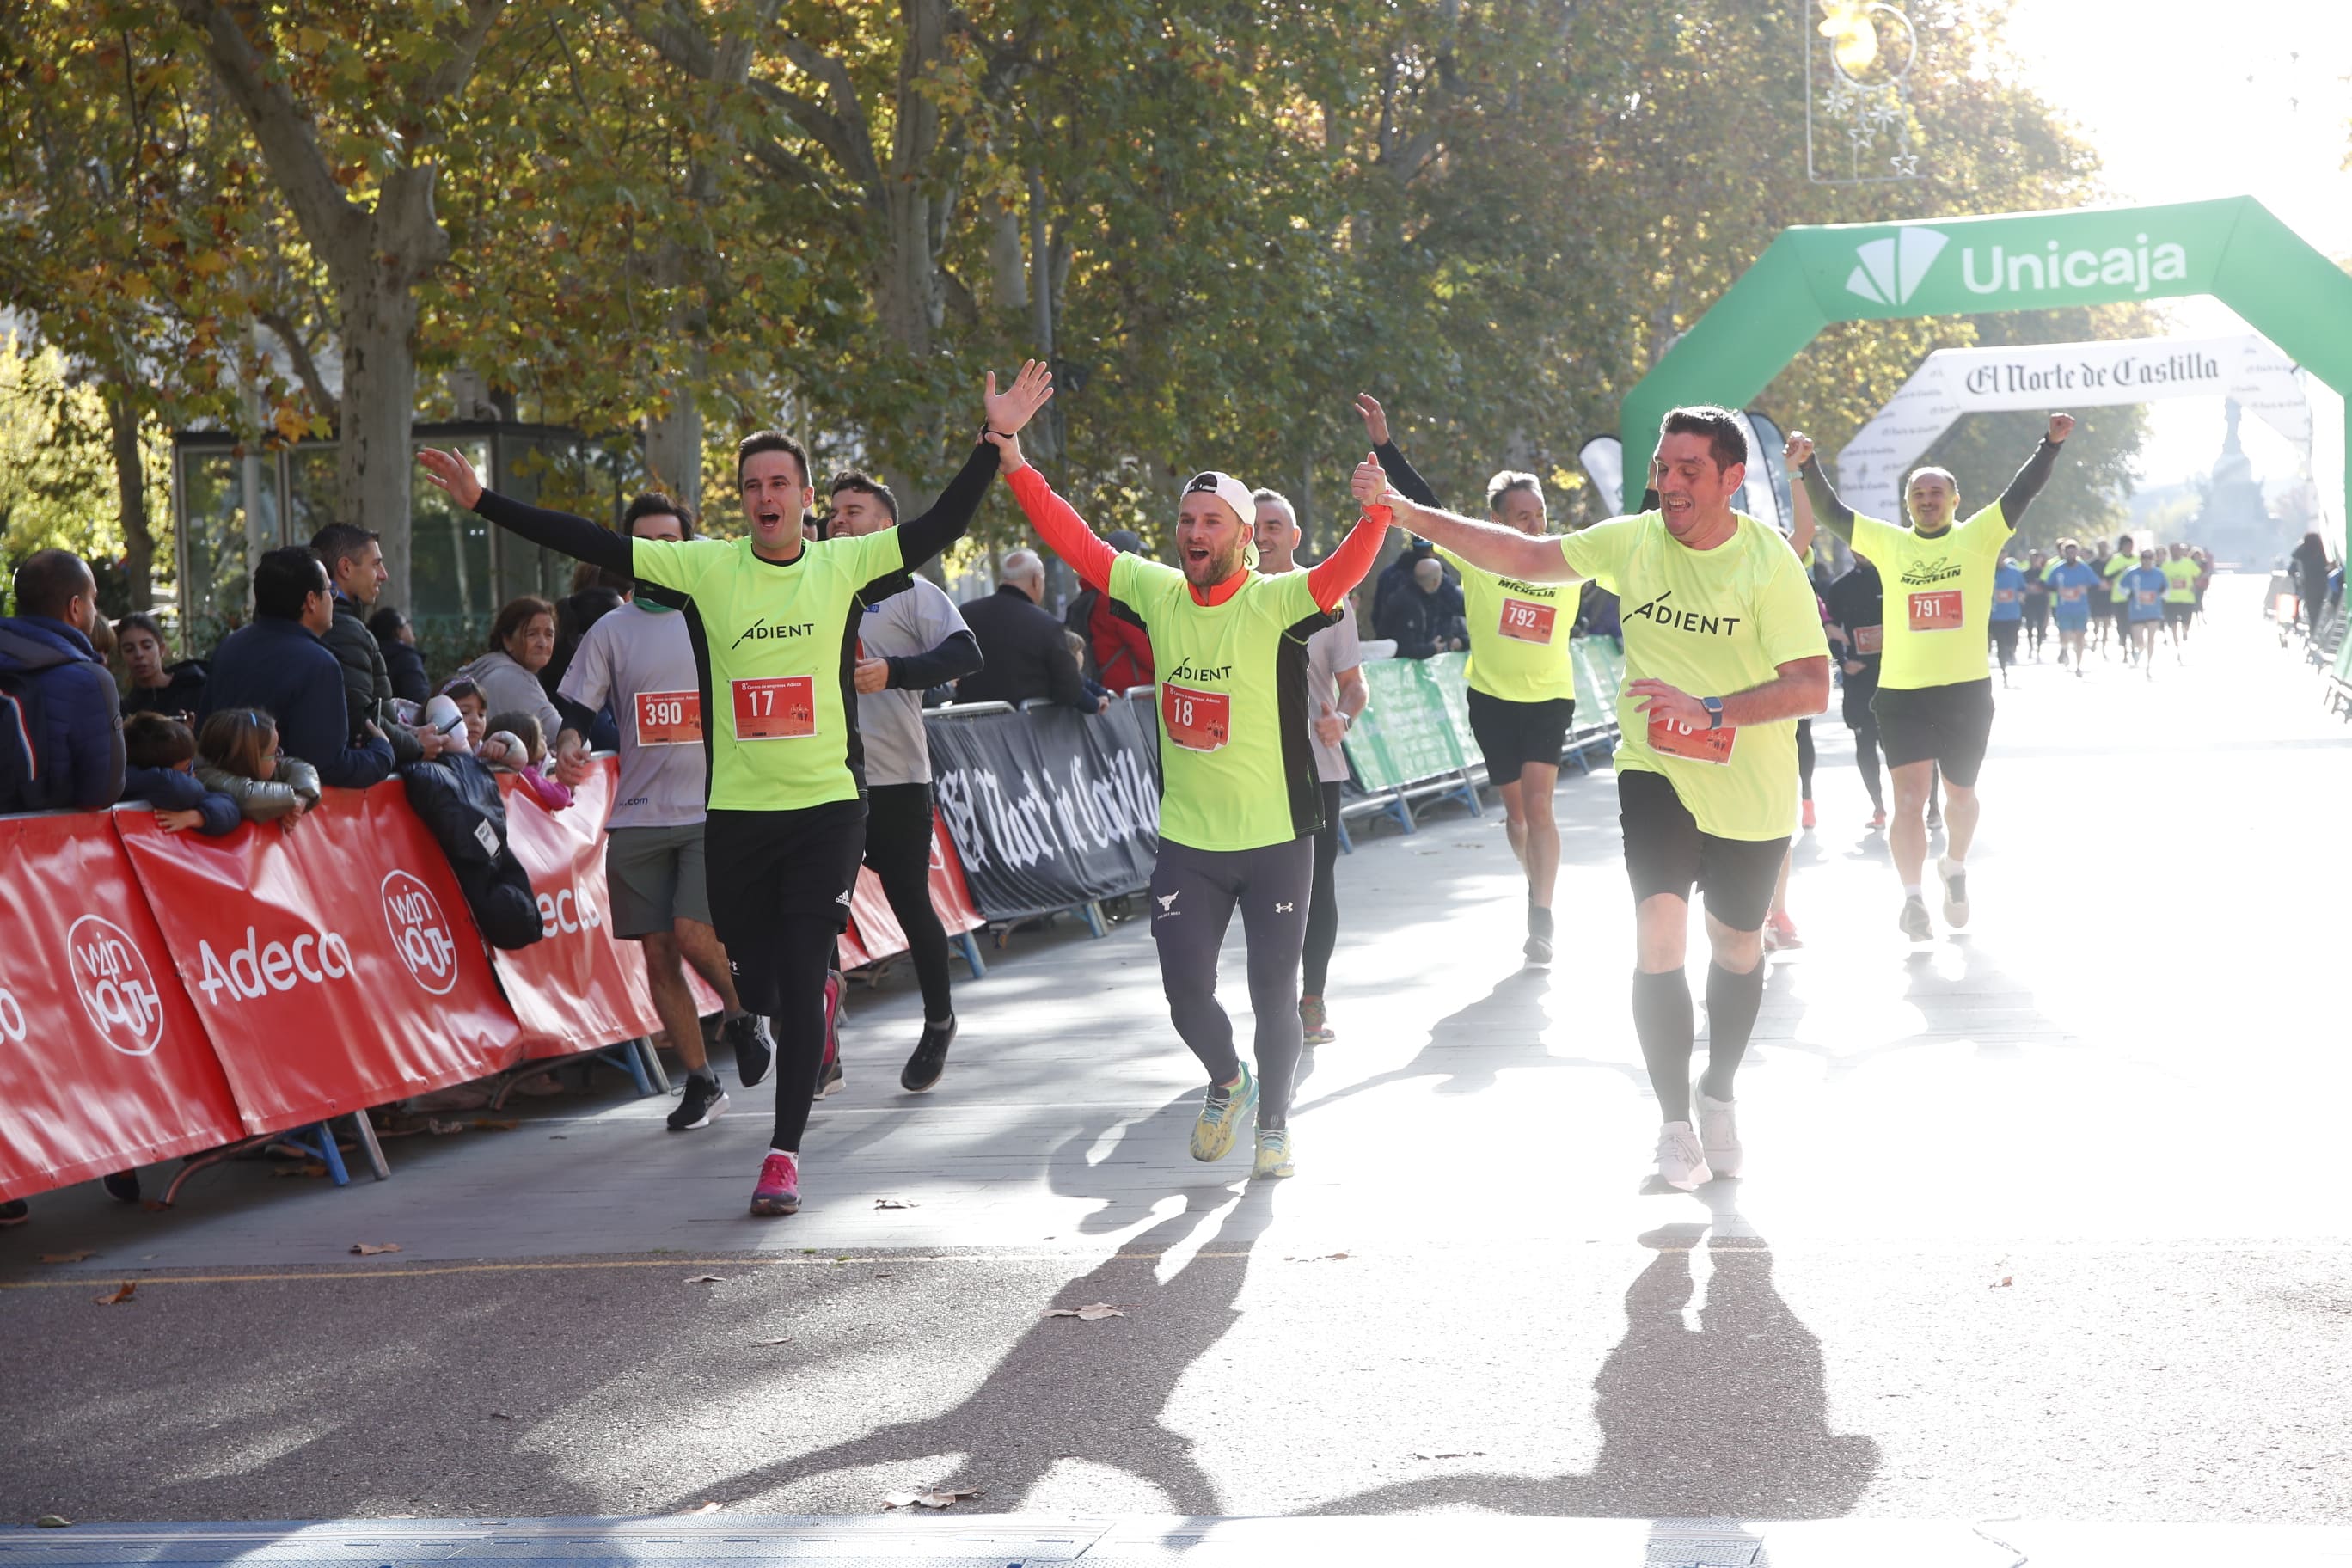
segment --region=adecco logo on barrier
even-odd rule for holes
[[[163,1018],[160,996],[143,955],[125,931],[100,916],[86,915],[74,921],[67,932],[70,975],[82,1003],[104,1043],[121,1054],[136,1057],[152,1055],[160,1042]],[[10,997],[6,1008],[0,1010],[0,1028],[7,1028],[11,1013],[16,1026],[8,1031],[12,1039],[23,1039],[23,1016]]]
[[[380,888],[385,921],[394,946],[415,982],[431,994],[445,994],[454,988],[457,979],[457,947],[451,925],[430,889],[412,874],[395,869],[385,876]]]
[[[604,925],[603,916],[592,900],[571,887],[553,894],[540,893],[536,900],[541,915],[543,939],[552,939],[560,931],[566,932],[593,931]]]

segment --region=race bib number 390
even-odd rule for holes
[[[807,738],[816,734],[813,677],[740,679],[730,681],[736,739],[744,742]]]
[[[643,747],[698,743],[702,738],[699,694],[692,691],[637,692],[635,702],[635,745]]]
[[[1557,607],[1506,596],[1501,603],[1498,630],[1503,637],[1539,644],[1551,643],[1556,619]]]
[[[1161,689],[1161,717],[1166,734],[1181,747],[1198,752],[1213,752],[1225,746],[1230,739],[1230,694],[1198,690],[1163,682]]]
[[[1915,592],[1908,595],[1909,627],[1914,633],[1959,629],[1962,626],[1962,593],[1956,589],[1932,592]]]
[[[1738,733],[1735,728],[1706,729],[1685,725],[1668,718],[1652,718],[1647,729],[1647,743],[1652,752],[1715,764],[1728,764]]]

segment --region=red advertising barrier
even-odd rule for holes
[[[971,898],[961,863],[942,817],[935,808],[929,881],[930,900],[950,938],[983,927],[986,923]]]
[[[850,924],[841,942],[843,965],[851,970],[908,951],[908,942],[874,871],[862,867],[852,894]],[[986,922],[974,908],[944,825],[935,811],[930,857],[929,889],[931,903],[950,938],[983,926]]]
[[[124,851],[103,813],[0,819],[0,929],[7,934],[0,943],[0,1199],[16,1197],[236,1140],[243,1130],[228,1080],[175,970]]]
[[[162,832],[151,812],[118,811],[112,818],[187,995],[211,1037],[249,1131],[276,1131],[491,1074],[518,1059],[517,1021],[496,987],[482,944],[441,850],[409,807],[397,783],[362,791],[328,790],[320,805],[287,832],[275,824],[247,824],[223,838]]]
[[[524,1056],[533,1058],[566,1055],[652,1034],[662,1027],[652,1005],[642,948],[636,942],[614,940],[604,864],[604,831],[616,781],[616,765],[607,759],[590,770],[566,810],[546,810],[511,774],[501,776],[510,846],[530,878],[542,921],[542,940],[520,950],[496,952],[494,961],[520,1027]]]

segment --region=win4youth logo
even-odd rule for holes
[[[1864,243],[1856,247],[1857,265],[1847,279],[1848,291],[1876,303],[1899,306],[1908,303],[1934,261],[1948,243],[1946,236],[1931,229],[1903,229],[1889,237]]]

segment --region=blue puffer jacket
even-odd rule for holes
[[[168,768],[131,766],[126,770],[123,801],[145,801],[160,811],[195,809],[204,816],[198,831],[209,837],[224,836],[236,830],[243,819],[236,801],[226,795],[208,789],[193,773]]]
[[[33,757],[29,779],[0,778],[0,810],[94,809],[112,805],[121,795],[124,756],[117,689],[111,676],[81,630],[48,616],[0,617],[0,695],[13,700]]]

